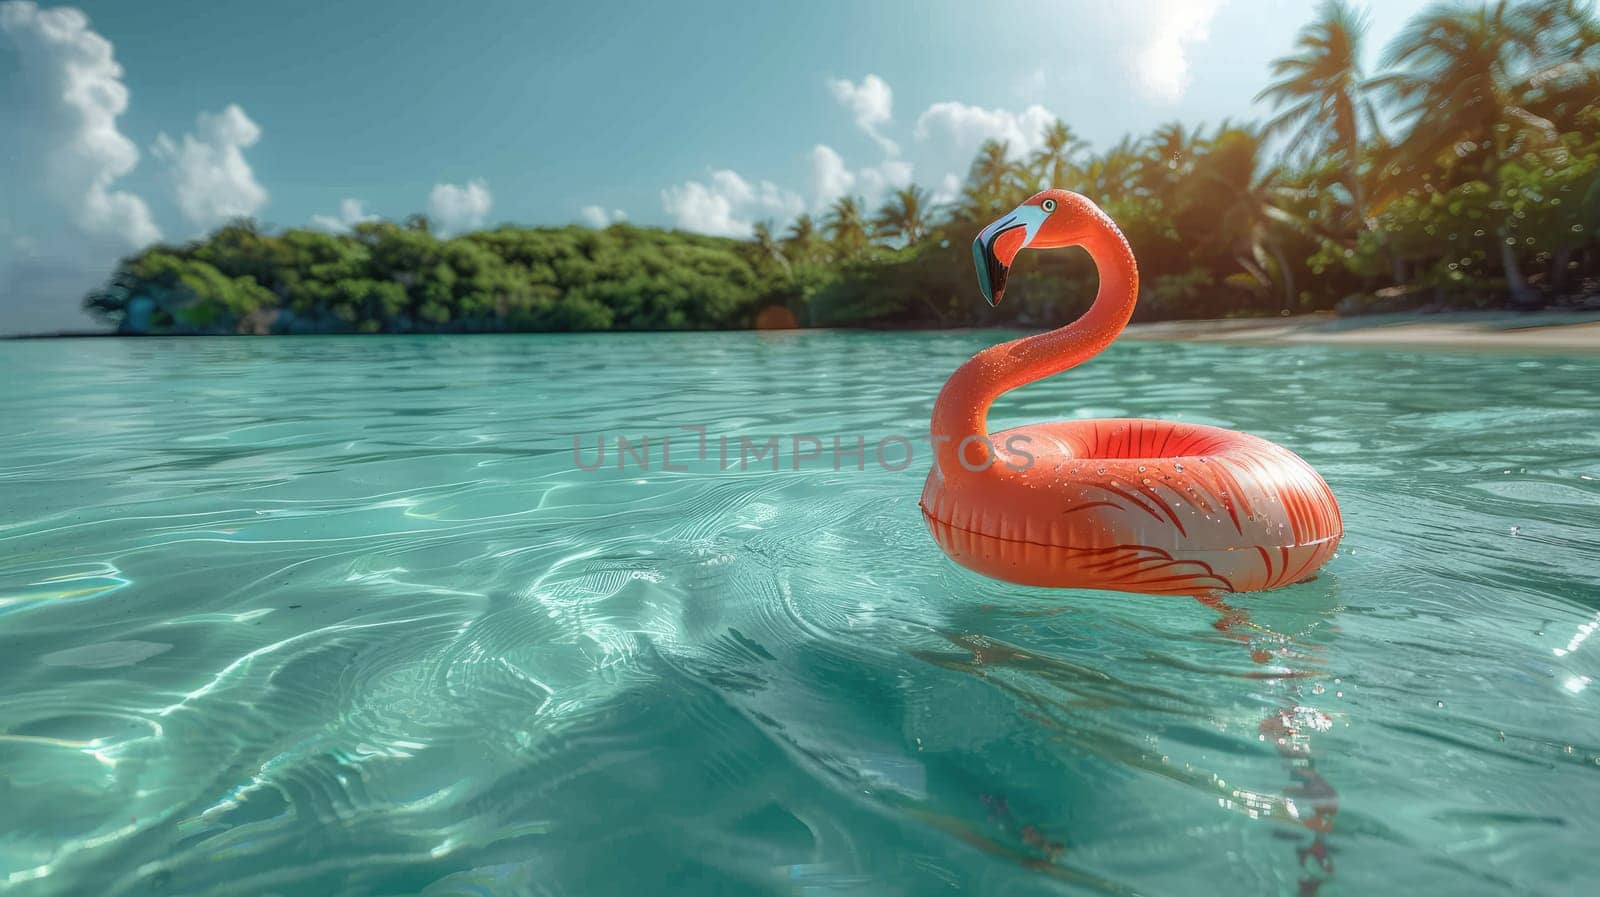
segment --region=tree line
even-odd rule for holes
[[[1366,22],[1351,5],[1329,0],[1300,32],[1292,53],[1274,61],[1261,98],[1274,109],[1271,119],[1193,128],[1175,122],[1095,152],[1063,121],[1050,126],[1031,155],[992,140],[978,149],[958,198],[942,205],[916,184],[895,190],[875,212],[856,196],[840,196],[819,219],[803,214],[781,232],[766,222],[744,241],[618,224],[605,229],[501,227],[446,239],[432,234],[426,218],[358,224],[348,235],[293,229],[273,234],[242,220],[184,246],[155,246],[122,263],[108,285],[85,298],[89,311],[131,333],[368,332],[739,328],[760,325],[915,327],[1060,323],[1093,295],[1095,274],[1082,253],[1040,253],[1019,262],[1001,308],[977,302],[969,243],[980,227],[1046,185],[1076,190],[1096,200],[1123,228],[1139,259],[1142,282],[1138,316],[1150,319],[1307,312],[1399,310],[1424,306],[1529,308],[1598,300],[1600,267],[1600,24],[1584,0],[1521,0],[1436,6],[1415,17],[1383,53],[1381,71],[1362,69]]]

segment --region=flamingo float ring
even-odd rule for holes
[[[1065,327],[986,348],[957,368],[934,403],[931,426],[936,455],[919,504],[933,537],[951,559],[984,575],[1024,585],[1186,595],[1271,589],[1305,580],[1332,557],[1344,532],[1337,502],[1321,476],[1296,454],[1265,439],[1217,427],[1144,419],[1077,420],[1030,424],[990,434],[987,411],[999,394],[1074,367],[1106,349],[1124,328],[1136,303],[1139,282],[1133,252],[1114,222],[1086,196],[1054,188],[1039,193],[981,231],[972,245],[980,287],[992,305],[1001,301],[1011,263],[1020,250],[1083,246],[1099,268],[1100,288],[1088,312]]]

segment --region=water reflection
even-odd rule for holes
[[[1299,871],[1298,892],[1304,897],[1314,895],[1333,877],[1334,866],[1329,844],[1339,806],[1339,793],[1317,768],[1312,749],[1313,736],[1332,728],[1331,715],[1307,703],[1304,682],[1319,674],[1327,667],[1320,648],[1305,643],[1306,631],[1290,636],[1254,623],[1247,608],[1229,603],[1222,594],[1196,596],[1198,602],[1219,614],[1212,627],[1246,647],[1253,663],[1272,666],[1275,677],[1267,683],[1282,693],[1278,707],[1263,718],[1258,728],[1260,739],[1273,746],[1286,762],[1292,781],[1276,800],[1236,790],[1233,800],[1253,814],[1265,810],[1268,818],[1293,822],[1306,829],[1305,833],[1286,836],[1296,844],[1294,854]],[[1315,694],[1326,694],[1326,687],[1319,682],[1310,689]]]
[[[1014,701],[1020,727],[1043,726],[1061,751],[1097,756],[1120,768],[1159,777],[1213,797],[1217,809],[1280,827],[1274,836],[1293,843],[1292,859],[1283,866],[1295,876],[1298,893],[1311,897],[1334,877],[1331,839],[1339,806],[1339,792],[1317,767],[1312,741],[1333,726],[1333,715],[1311,704],[1318,695],[1342,696],[1337,678],[1331,693],[1323,683],[1328,664],[1325,644],[1314,638],[1319,631],[1333,631],[1338,610],[1334,590],[1301,588],[1248,596],[1198,595],[1194,600],[1215,616],[1209,628],[1241,647],[1259,673],[1229,672],[1220,682],[1258,682],[1267,690],[1254,696],[1270,705],[1256,726],[1258,742],[1271,746],[1283,762],[1290,781],[1274,793],[1232,785],[1224,775],[1194,760],[1180,762],[1160,747],[1159,735],[1173,729],[1189,736],[1220,716],[1219,711],[1191,693],[1152,686],[1110,672],[1089,659],[1077,660],[1035,651],[969,630],[940,633],[957,651],[913,650],[911,655],[936,667],[970,675]],[[1027,869],[1077,881],[1103,893],[1133,893],[1132,885],[1115,881],[1075,864],[1073,834],[1018,813],[1015,795],[984,791],[977,794],[984,826],[942,817],[929,820],[935,825],[988,852],[1011,860]],[[1314,594],[1330,604],[1313,612],[1299,607],[1294,616],[1310,615],[1313,620],[1294,633],[1275,630],[1255,621],[1246,603],[1293,604]],[[1020,611],[1023,615],[1046,616],[1072,612],[1069,606]],[[1116,788],[1115,778],[1089,784],[1091,788]],[[1148,721],[1130,729],[1123,720],[1131,717]],[[1153,661],[1171,667],[1170,657]],[[1235,685],[1233,699],[1245,696]]]

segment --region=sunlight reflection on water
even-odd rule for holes
[[[953,567],[930,542],[917,511],[926,446],[903,471],[873,463],[872,446],[888,435],[921,437],[943,377],[996,334],[811,333],[23,342],[0,344],[0,403],[0,771],[0,877],[25,893],[827,894],[958,893],[1580,893],[1600,816],[1591,794],[1600,763],[1594,630],[1600,627],[1600,400],[1589,359],[1139,343],[1119,345],[1084,369],[1006,398],[993,424],[1119,413],[1234,426],[1288,445],[1320,469],[1340,498],[1349,532],[1341,554],[1315,583],[1220,603],[1010,587]],[[578,468],[572,440],[686,433],[864,438],[868,460],[726,470],[690,454],[680,469]]]

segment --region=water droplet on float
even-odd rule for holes
[[[1181,463],[1174,463],[1174,470],[1181,473],[1184,469]]]
[[[1445,708],[1445,703],[1441,700],[1436,702],[1436,708],[1441,709]]]
[[[1515,537],[1520,534],[1520,526],[1512,525],[1509,531],[1511,536]]]

